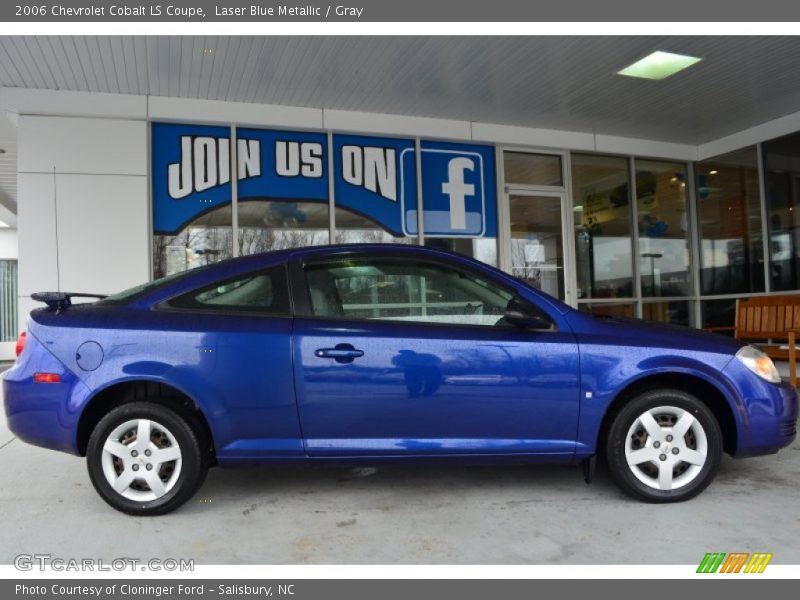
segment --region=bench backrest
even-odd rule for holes
[[[736,313],[735,338],[753,339],[768,338],[786,339],[788,329],[800,329],[800,295],[778,295],[774,296],[762,296],[736,300]]]

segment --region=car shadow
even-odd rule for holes
[[[280,502],[297,499],[331,498],[353,493],[380,497],[395,493],[406,498],[409,494],[418,499],[450,498],[455,495],[479,493],[517,498],[519,502],[547,502],[616,500],[640,503],[619,490],[610,477],[605,462],[599,459],[592,482],[586,485],[581,466],[541,465],[487,465],[473,466],[430,464],[414,465],[384,464],[368,467],[353,467],[337,465],[253,465],[211,469],[190,510],[202,510],[202,504],[244,504],[263,501],[272,494]],[[735,460],[725,455],[716,481],[725,486],[756,479],[775,484],[769,465],[760,459]]]
[[[320,497],[353,493],[381,495],[395,492],[405,495],[411,493],[417,498],[468,494],[473,492],[507,494],[516,497],[537,492],[541,501],[564,499],[563,493],[569,493],[571,500],[596,500],[600,496],[625,498],[610,479],[604,466],[599,464],[591,485],[585,483],[581,466],[531,465],[493,466],[383,465],[373,467],[313,466],[246,466],[212,469],[197,496],[200,500],[193,505],[263,500],[265,495],[273,493],[282,499]]]

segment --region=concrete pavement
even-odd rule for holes
[[[213,469],[199,494],[176,513],[156,518],[132,518],[112,510],[93,491],[82,459],[24,444],[7,431],[3,414],[0,435],[0,563],[7,564],[19,553],[47,553],[64,558],[193,558],[198,564],[303,563],[340,564],[472,563],[489,564],[568,563],[698,563],[706,551],[773,551],[775,563],[800,563],[800,443],[776,455],[737,461],[725,458],[719,478],[700,497],[679,505],[640,504],[621,494],[601,469],[592,485],[584,484],[579,468],[518,466],[514,467],[382,467],[378,469],[312,468],[271,468]]]

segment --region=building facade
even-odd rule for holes
[[[641,318],[696,327],[731,323],[736,297],[800,290],[800,239],[795,208],[800,205],[800,126],[796,115],[699,146],[571,132],[412,117],[160,97],[4,89],[0,101],[17,114],[18,145],[19,323],[33,306],[30,293],[47,289],[108,293],[181,270],[231,257],[282,248],[333,243],[388,241],[448,248],[495,265],[586,312]]]

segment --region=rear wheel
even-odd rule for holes
[[[710,484],[719,469],[722,452],[722,437],[718,423],[709,408],[692,395],[679,390],[653,390],[637,397],[624,406],[615,417],[609,430],[606,445],[608,464],[613,479],[627,493],[642,500],[652,502],[673,502],[686,500],[698,494]]]
[[[191,419],[153,402],[138,402],[123,405],[111,411],[96,426],[90,438],[87,449],[87,466],[92,483],[103,499],[117,510],[134,515],[157,515],[169,512],[186,502],[202,484],[208,468],[201,430]]]

